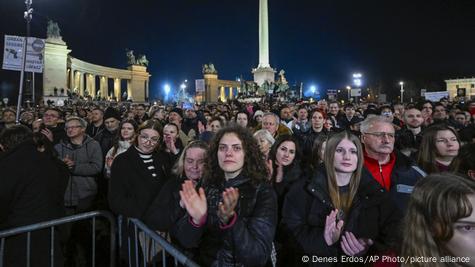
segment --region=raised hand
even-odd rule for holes
[[[324,238],[327,245],[330,246],[337,242],[339,240],[344,222],[341,220],[337,222],[336,219],[337,219],[338,209],[334,209],[326,218],[326,220],[324,232]]]
[[[42,129],[41,132],[44,136],[45,135],[52,143],[53,141],[53,137],[54,139],[52,131],[46,128],[44,129]]]
[[[177,149],[175,145],[175,140],[170,136],[165,136],[165,143],[167,147],[167,149],[169,149],[171,153],[176,154],[178,153]]]
[[[196,192],[192,181],[188,180],[182,184],[182,190],[178,193],[180,193],[181,201],[187,211],[189,215],[192,219],[193,223],[199,225],[202,221],[204,217],[207,213],[207,203],[205,193],[203,188],[199,188],[199,192]]]
[[[234,216],[235,212],[234,210],[237,204],[239,197],[239,193],[238,189],[232,188],[227,188],[223,193],[223,202],[219,203],[218,210],[218,216],[222,224],[227,224],[232,217]]]
[[[371,245],[373,245],[374,242],[370,239],[361,239],[363,238],[357,239],[352,232],[345,232],[340,243],[342,249],[344,253],[350,256],[357,256],[364,255],[367,251]]]

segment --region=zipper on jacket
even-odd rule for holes
[[[386,191],[387,190],[385,180],[383,173],[381,164],[378,162],[380,174],[382,181],[383,187]]]

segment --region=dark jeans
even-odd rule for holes
[[[63,248],[65,256],[65,267],[73,267],[92,266],[92,225],[90,220],[84,220],[65,225],[62,229],[63,233]],[[95,195],[84,199],[80,199],[77,206],[66,208],[66,215],[69,216],[94,210]]]

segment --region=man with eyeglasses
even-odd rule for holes
[[[369,175],[379,183],[382,190],[388,192],[396,205],[404,213],[411,193],[415,184],[418,180],[426,175],[413,161],[398,151],[394,150],[395,136],[395,130],[393,125],[382,116],[370,116],[361,123],[361,140],[364,145],[364,166],[363,175]]]
[[[58,157],[68,166],[71,174],[70,182],[65,195],[66,206],[78,212],[82,212],[87,210],[91,207],[97,192],[97,185],[95,180],[95,176],[101,173],[103,166],[103,161],[101,149],[99,143],[86,134],[87,123],[84,119],[77,117],[70,117],[66,122],[65,126],[67,138],[61,141],[59,144],[55,145],[55,149],[58,153]]]
[[[43,115],[43,121],[46,127],[46,128],[41,130],[42,135],[43,134],[55,145],[57,144],[66,137],[66,133],[64,128],[62,124],[60,124],[62,113],[58,108],[52,107],[48,107],[45,111]]]
[[[103,171],[103,157],[99,143],[86,134],[87,123],[84,119],[77,117],[71,117],[67,119],[65,126],[67,137],[54,147],[58,154],[58,158],[64,162],[69,169],[70,177],[64,198],[67,216],[89,211],[93,209],[98,189],[95,177]],[[86,236],[90,236],[85,229],[90,229],[83,223],[75,223],[72,227],[67,229],[68,243],[66,250],[66,257],[70,260],[71,255],[75,254],[75,256],[83,260],[87,260],[91,258],[87,255],[88,240]],[[78,245],[82,249],[77,249]]]

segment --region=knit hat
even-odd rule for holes
[[[103,121],[104,119],[104,121],[110,118],[114,118],[120,121],[122,119],[120,114],[115,108],[109,107],[105,110],[104,115]]]
[[[170,112],[170,113],[174,112],[178,114],[178,116],[179,114],[182,119],[183,117],[183,110],[180,108],[177,107],[173,108]]]
[[[255,117],[260,115],[261,116],[265,115],[263,114],[265,113],[261,110],[257,110],[254,114],[253,117],[255,120]]]

